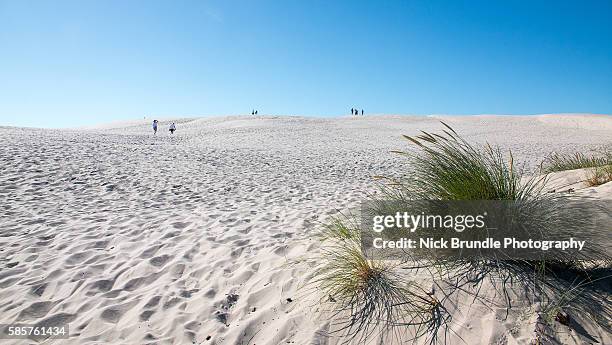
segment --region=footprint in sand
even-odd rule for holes
[[[152,266],[159,267],[161,267],[165,265],[172,257],[173,256],[169,255],[164,254],[164,255],[157,256],[150,259],[149,262]]]
[[[51,301],[46,301],[42,302],[36,302],[31,304],[25,308],[19,313],[18,320],[23,321],[42,318],[42,317],[46,316],[50,309],[57,304],[57,302]]]

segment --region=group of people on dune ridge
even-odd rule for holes
[[[158,125],[159,121],[157,120],[153,120],[153,125],[152,125],[154,133],[154,135],[156,134],[158,129]],[[169,127],[170,134],[174,134],[174,133],[176,130],[176,126],[174,122],[173,121]]]
[[[355,116],[359,115],[359,110],[355,108],[351,108],[351,115],[355,115]],[[364,111],[362,108],[361,110],[361,114],[363,117],[364,113]]]

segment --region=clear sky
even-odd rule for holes
[[[0,0],[0,125],[69,127],[143,117],[198,116],[249,113],[254,107],[262,114],[290,114],[332,116],[348,114],[352,106],[365,109],[366,113],[421,114],[525,114],[567,112],[612,113],[612,1],[368,1],[146,1],[59,1]]]

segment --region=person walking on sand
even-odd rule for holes
[[[364,111],[362,108],[361,113],[362,117],[364,115]]]
[[[170,125],[169,130],[172,135],[176,129],[175,123],[174,122]]]
[[[158,120],[153,120],[153,124],[152,126],[154,131],[154,135],[156,134],[158,126]]]

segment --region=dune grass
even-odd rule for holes
[[[587,169],[585,182],[589,187],[598,186],[606,183],[612,181],[612,152],[606,152],[600,155],[592,155],[588,156],[582,153],[576,153],[572,155],[562,155],[554,153],[543,162],[541,170],[545,173],[549,173],[577,169]]]
[[[413,170],[401,179],[387,179],[389,183],[382,188],[384,198],[395,201],[401,209],[402,201],[421,200],[505,200],[517,207],[521,223],[537,230],[533,237],[547,237],[542,234],[559,234],[559,229],[566,229],[569,234],[589,225],[589,211],[574,202],[572,211],[559,206],[568,204],[567,195],[549,193],[545,190],[547,176],[525,176],[522,169],[518,168],[510,151],[505,156],[499,147],[493,147],[488,144],[481,148],[476,147],[465,140],[451,127],[442,122],[445,128],[442,134],[423,132],[419,135],[404,137],[418,147],[419,151],[393,151],[410,158],[409,162]],[[519,278],[524,280],[525,275],[556,277],[558,270],[574,269],[579,270],[595,261],[610,260],[602,249],[602,258],[596,258],[585,256],[570,256],[560,253],[558,259],[537,261],[527,260],[461,260],[432,262],[437,266],[443,265],[442,270],[460,269],[464,272],[470,272],[470,268],[475,272],[490,271],[485,266],[492,266],[496,275]],[[592,177],[594,184],[606,183],[612,175],[611,165],[596,168],[598,173]],[[395,210],[376,209],[377,214],[394,214]],[[373,202],[374,206],[384,204]],[[602,162],[593,159],[589,162]]]
[[[572,155],[562,155],[554,153],[543,162],[542,171],[545,173],[549,173],[569,170],[591,168],[605,167],[606,166],[612,165],[612,152],[607,152],[598,156],[588,156],[582,153],[576,153]]]
[[[591,168],[587,171],[586,184],[591,187],[598,186],[612,181],[612,164],[601,166]]]
[[[513,282],[532,287],[544,286],[555,295],[557,287],[570,288],[576,283],[586,286],[591,278],[587,274],[578,279],[573,273],[571,284],[557,284],[560,275],[582,268],[577,258],[567,258],[563,261],[495,260],[430,260],[408,267],[405,263],[415,258],[396,261],[378,260],[366,257],[361,248],[361,231],[354,217],[334,218],[325,228],[321,237],[323,248],[317,259],[312,282],[316,284],[323,296],[324,303],[333,303],[334,317],[340,318],[338,326],[349,341],[367,342],[377,338],[384,343],[385,334],[401,337],[396,333],[397,325],[411,328],[414,339],[423,337],[432,343],[436,342],[442,329],[448,333],[451,317],[444,307],[444,301],[454,291],[444,292],[444,298],[439,299],[416,284],[411,277],[415,268],[432,268],[439,273],[439,278],[454,282],[456,291],[465,291],[461,284],[473,285],[488,276],[496,275],[502,282],[502,289]],[[501,149],[487,145],[483,148],[477,148],[461,138],[455,130],[443,123],[446,128],[442,134],[424,132],[416,136],[405,136],[406,139],[417,146],[418,151],[393,151],[409,158],[410,173],[401,178],[380,177],[385,183],[377,197],[372,197],[374,207],[386,207],[379,199],[392,200],[401,205],[402,201],[419,200],[509,200],[521,204],[528,217],[534,219],[543,232],[565,224],[552,222],[551,219],[562,211],[554,202],[559,196],[543,191],[547,177],[524,178],[521,169],[517,169],[512,154],[508,153],[506,159]],[[569,166],[559,161],[556,167]],[[378,214],[393,214],[391,211]]]
[[[392,184],[392,189],[403,193],[406,198],[414,200],[518,200],[541,195],[542,184],[540,179],[535,178],[523,183],[521,182],[522,174],[515,165],[511,152],[508,153],[509,161],[505,159],[501,149],[488,145],[482,150],[475,147],[463,139],[448,124],[442,123],[446,128],[443,135],[424,132],[420,135],[412,137],[403,136],[408,140],[418,146],[421,150],[421,155],[403,151],[392,151],[399,154],[410,156],[412,166],[414,170],[411,174]]]
[[[318,287],[324,302],[332,304],[332,319],[341,320],[334,325],[334,332],[340,334],[346,341],[361,344],[377,338],[382,344],[392,340],[405,341],[423,337],[436,344],[439,330],[445,326],[448,316],[441,302],[417,284],[408,280],[404,273],[395,263],[367,258],[361,250],[361,233],[359,228],[345,219],[335,218],[322,230],[321,239],[323,244],[322,253],[318,258],[312,282]]]

